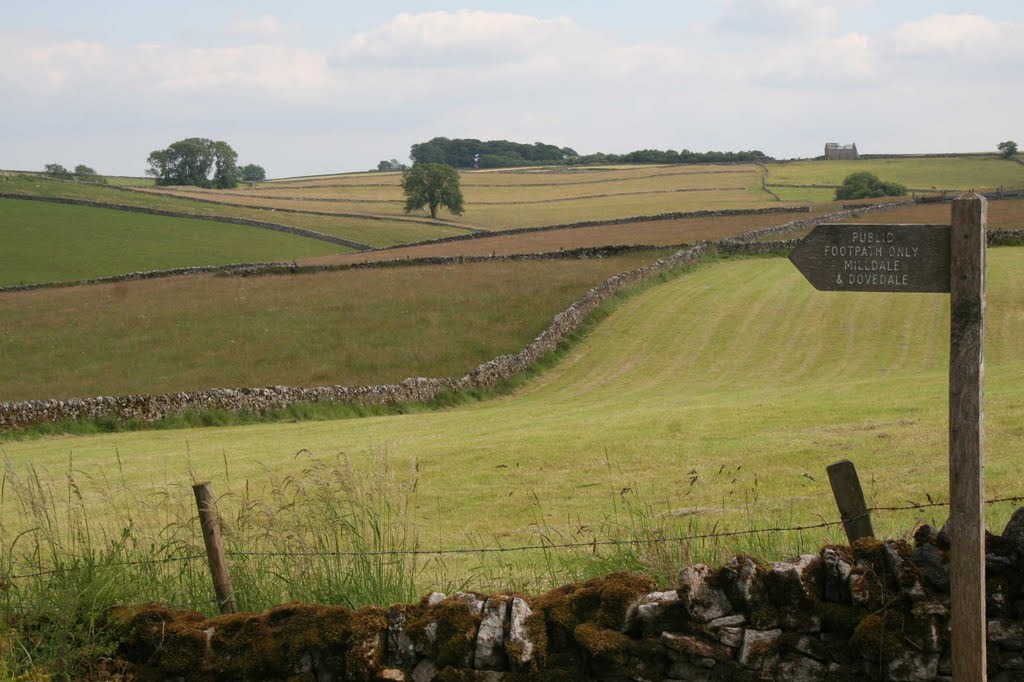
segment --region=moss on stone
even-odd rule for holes
[[[620,632],[603,628],[596,624],[587,622],[577,626],[574,631],[574,638],[591,657],[619,664],[623,664],[626,651],[630,644],[631,640]]]
[[[854,631],[850,641],[851,648],[860,654],[863,659],[881,663],[887,663],[902,653],[904,649],[900,636],[889,627],[893,624],[887,614],[872,614],[864,617]]]
[[[388,625],[387,611],[380,607],[365,607],[349,615],[344,645],[345,655],[345,670],[349,680],[367,680],[373,677],[382,664],[383,652],[383,637]]]
[[[822,631],[846,634],[850,634],[856,629],[866,614],[863,610],[853,606],[828,602],[821,605]]]

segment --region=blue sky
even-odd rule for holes
[[[176,3],[0,0],[0,91],[4,92],[4,115],[0,121],[0,168],[41,169],[44,163],[87,164],[104,173],[142,174],[148,152],[190,135],[227,140],[244,162],[260,163],[274,177],[371,168],[382,158],[406,159],[410,145],[437,135],[549,142],[587,152],[620,152],[638,148],[757,149],[781,158],[817,155],[825,141],[854,142],[865,152],[992,151],[999,140],[1023,138],[1024,3],[1005,1],[762,0],[590,2],[198,2],[183,0]]]

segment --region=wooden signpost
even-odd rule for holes
[[[951,660],[955,682],[982,682],[987,679],[985,600],[983,375],[984,371],[985,267],[987,201],[973,192],[953,201],[951,225],[888,225],[820,224],[795,247],[789,259],[816,288],[829,291],[909,292],[949,292],[951,296],[951,322],[949,388],[949,448],[951,575]]]

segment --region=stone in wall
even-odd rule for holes
[[[646,577],[620,573],[561,587],[536,597],[433,593],[415,604],[352,611],[336,606],[288,604],[264,612],[208,618],[155,605],[112,611],[104,622],[119,643],[116,656],[138,679],[389,680],[596,680],[614,681],[723,680],[851,680],[933,681],[950,679],[949,592],[933,585],[913,560],[929,545],[945,556],[939,533],[925,525],[916,534],[914,548],[901,541],[860,540],[851,547],[827,546],[817,554],[768,565],[740,555],[714,569],[701,565],[683,568],[675,590],[657,590]],[[998,594],[1003,607],[988,616],[989,679],[1016,680],[1024,669],[1024,551],[1021,545],[1022,508],[1001,535],[988,538],[989,599]],[[869,595],[859,602],[854,596],[860,589]]]

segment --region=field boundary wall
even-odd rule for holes
[[[410,377],[396,384],[357,386],[222,388],[168,394],[115,396],[0,402],[0,431],[27,427],[43,423],[114,416],[120,419],[150,422],[190,410],[219,409],[260,413],[275,409],[282,409],[293,403],[331,401],[368,405],[389,405],[429,401],[443,394],[490,388],[529,369],[581,326],[590,313],[625,287],[678,268],[694,264],[710,250],[716,248],[727,254],[756,254],[777,253],[793,246],[796,240],[784,242],[757,242],[762,237],[808,228],[823,222],[836,222],[852,216],[884,210],[896,205],[888,204],[851,209],[748,232],[736,238],[700,244],[682,249],[667,257],[613,276],[589,290],[579,299],[554,317],[548,327],[517,353],[503,355],[482,364],[459,378],[436,378]],[[1024,230],[991,233],[990,243],[1017,243],[1024,238]],[[235,274],[257,274],[258,268],[235,268]],[[267,264],[266,268],[293,269],[287,264]],[[543,258],[544,254],[524,255],[523,260]],[[442,262],[465,262],[470,259],[456,257]]]
[[[670,589],[660,590],[648,577],[621,572],[563,586],[534,597],[516,593],[432,592],[416,603],[349,610],[341,606],[290,603],[263,612],[211,617],[156,605],[120,610],[115,621],[122,623],[117,657],[146,679],[237,678],[253,674],[269,680],[473,680],[493,682],[540,679],[668,682],[694,680],[823,682],[829,680],[949,682],[952,678],[950,611],[950,543],[946,529],[921,524],[910,541],[863,538],[849,546],[830,545],[788,561],[769,563],[736,554],[717,567],[699,564],[684,566]],[[985,557],[988,676],[994,682],[1016,681],[1024,665],[1024,508],[1016,510],[1001,535],[988,534]]]
[[[251,276],[264,274],[326,272],[354,269],[376,269],[430,265],[448,265],[483,262],[509,262],[547,260],[565,260],[613,257],[620,254],[686,248],[689,244],[670,245],[618,245],[564,249],[559,251],[512,254],[456,256],[433,256],[323,265],[299,265],[295,262],[280,261],[230,264],[210,266],[195,266],[148,271],[141,271],[89,279],[23,284],[0,287],[0,293],[101,284],[167,277],[214,273],[232,276]]]
[[[267,210],[284,213],[311,215],[340,218],[363,219],[370,221],[388,221],[451,227],[472,232],[480,229],[457,223],[431,219],[407,218],[403,216],[384,216],[371,214],[351,213],[338,213],[306,210],[278,207],[268,207],[222,201],[194,196],[190,196],[168,192],[164,192],[128,186],[116,186],[120,190],[142,194],[171,198],[202,203],[254,210]]]
[[[189,213],[144,207],[62,197],[49,197],[26,194],[0,192],[0,199],[17,199],[98,208],[169,217],[203,220],[263,228],[332,243],[348,247],[358,251],[374,250],[371,246],[350,240],[308,229],[249,219],[226,216],[215,216]],[[165,195],[180,198],[175,195]]]
[[[761,215],[781,213],[809,213],[811,209],[808,205],[794,207],[767,207],[752,209],[735,209],[703,210],[634,216],[614,219],[583,221],[527,228],[515,228],[500,230],[484,231],[392,246],[379,249],[376,251],[385,251],[428,244],[437,244],[492,237],[571,229],[617,225],[641,222],[652,222],[681,219],[744,215]]]

